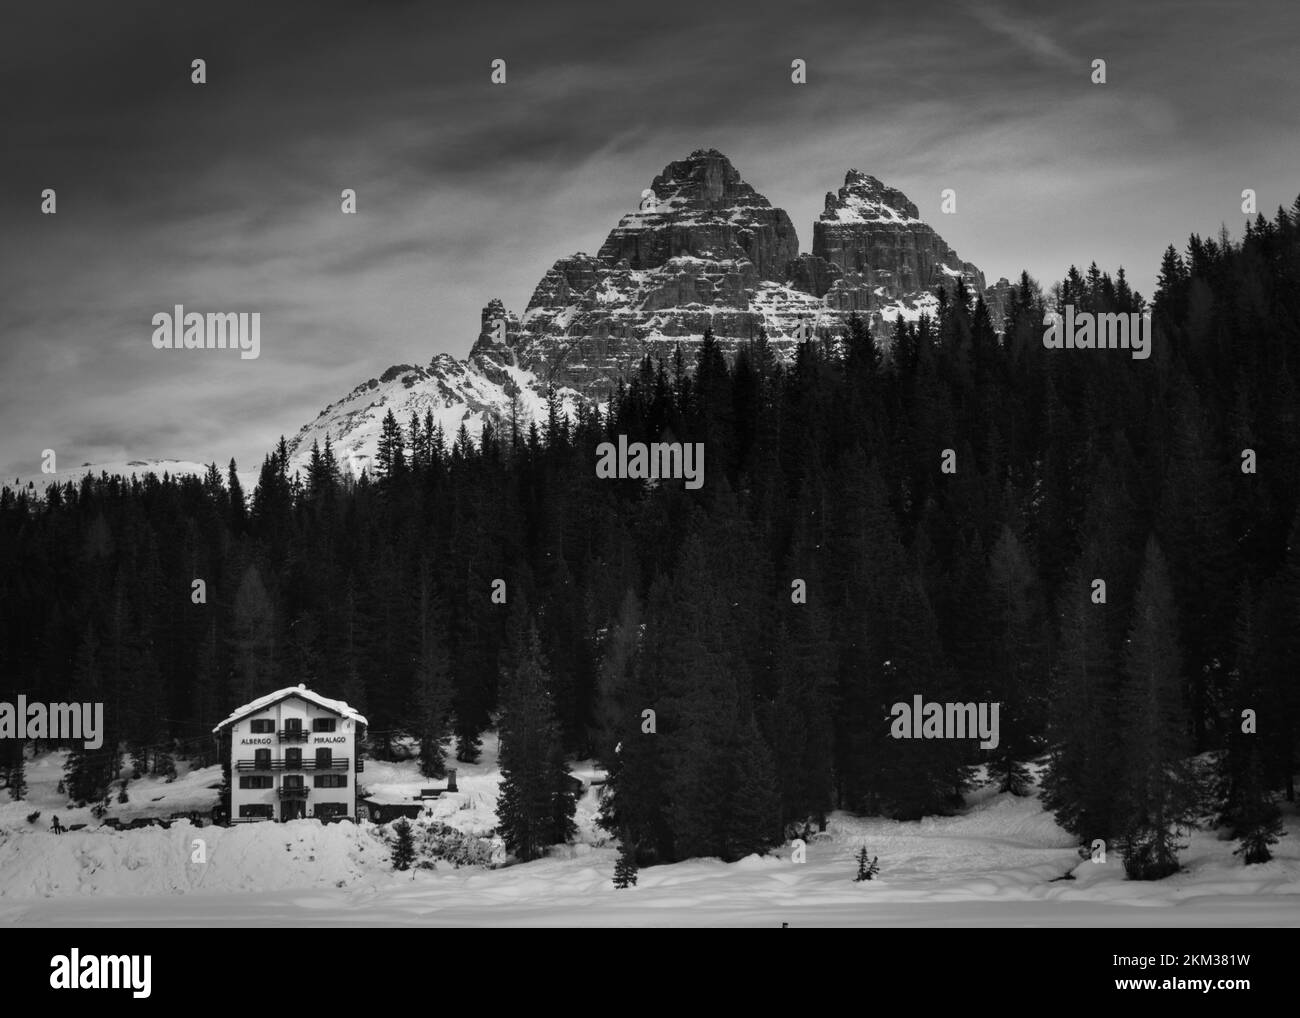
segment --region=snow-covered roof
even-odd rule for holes
[[[325,709],[364,725],[368,723],[366,719],[344,701],[326,698],[309,689],[303,684],[292,687],[286,687],[266,695],[238,708],[222,722],[213,729],[214,733],[250,714],[255,713],[291,696],[295,696],[315,704]]]

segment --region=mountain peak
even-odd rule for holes
[[[922,222],[916,205],[902,192],[886,185],[877,178],[856,169],[851,169],[846,172],[844,184],[837,193],[827,192],[825,200],[825,207],[819,221],[845,223],[893,223],[903,225],[914,225]]]
[[[787,263],[798,255],[798,237],[788,215],[743,180],[728,158],[716,149],[697,149],[685,159],[670,162],[644,192],[636,210],[623,215],[596,256],[601,263],[613,269],[625,260],[629,270],[657,269],[672,259],[683,256],[722,262],[751,261],[762,279],[781,280]]]
[[[679,347],[688,358],[707,330],[728,357],[762,334],[777,357],[790,358],[809,327],[842,332],[849,314],[861,314],[879,338],[899,316],[910,320],[937,313],[936,286],[952,286],[960,277],[976,292],[986,293],[980,269],[962,260],[921,217],[904,193],[857,169],[849,169],[838,191],[827,194],[825,211],[813,225],[813,252],[801,254],[791,218],[746,182],[726,155],[714,148],[700,148],[668,164],[636,198],[595,254],[578,253],[557,259],[538,282],[522,314],[516,315],[498,298],[489,299],[481,312],[479,334],[466,360],[439,353],[426,367],[397,366],[329,406],[289,444],[296,461],[306,461],[312,442],[332,434],[338,457],[355,474],[375,457],[384,417],[390,408],[402,423],[429,413],[449,438],[464,424],[474,437],[488,421],[526,423],[546,419],[548,391],[555,389],[567,410],[607,399],[612,388],[646,356],[671,359]],[[996,322],[1006,289],[986,294]]]

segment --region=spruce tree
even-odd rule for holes
[[[233,672],[230,685],[231,693],[238,704],[247,703],[276,689],[275,634],[272,604],[257,567],[251,564],[245,571],[236,593],[229,641]]]
[[[375,465],[377,475],[382,482],[390,483],[405,475],[407,466],[404,450],[404,438],[401,427],[390,407],[382,421]]]
[[[449,657],[445,648],[445,614],[434,600],[431,577],[426,566],[422,572],[419,622],[420,646],[414,679],[416,702],[417,735],[420,743],[419,759],[420,773],[426,777],[443,777],[446,772],[444,741],[451,735],[451,690]]]
[[[668,617],[672,610],[667,581],[661,577],[652,585],[647,601],[643,649],[637,653],[622,712],[612,720],[614,737],[606,784],[601,799],[599,822],[602,827],[635,845],[639,863],[646,864],[674,858],[667,792],[667,765],[662,732],[662,673]]]
[[[936,622],[920,579],[913,574],[902,582],[892,618],[891,656],[885,667],[879,725],[888,734],[901,722],[889,719],[893,704],[901,703],[912,709],[914,695],[921,695],[924,702],[955,702],[953,672],[941,652]],[[970,745],[963,740],[892,738],[881,748],[881,798],[896,819],[917,819],[931,812],[949,812],[961,803],[961,793],[968,787],[970,766],[965,761]]]
[[[504,676],[503,711],[500,726],[500,767],[502,776],[497,808],[498,828],[508,851],[524,862],[540,857],[548,845],[570,841],[576,830],[573,820],[576,804],[567,784],[568,777],[558,728],[547,687],[548,677],[535,625],[530,623],[520,660],[512,676]]]
[[[1241,855],[1246,865],[1267,862],[1273,857],[1269,849],[1284,833],[1280,810],[1265,782],[1263,765],[1257,744],[1253,744],[1238,791],[1238,799],[1235,814],[1235,835],[1240,844],[1233,855]]]
[[[737,741],[731,760],[728,803],[723,836],[723,859],[734,862],[751,854],[764,854],[782,841],[780,802],[771,752],[752,718],[736,723]]]
[[[615,865],[613,882],[615,887],[621,889],[636,885],[638,871],[635,848],[629,838],[620,838],[619,854]]]
[[[415,849],[411,823],[404,817],[392,825],[396,838],[391,857],[394,869],[402,871],[409,870],[415,859]]]
[[[1124,653],[1124,678],[1120,700],[1120,755],[1122,772],[1120,783],[1121,838],[1126,872],[1130,879],[1156,880],[1178,871],[1176,826],[1186,822],[1190,800],[1190,779],[1184,759],[1188,743],[1187,720],[1182,698],[1177,622],[1170,579],[1161,551],[1152,536],[1148,540],[1139,588],[1134,603],[1134,620]]]
[[[873,879],[879,870],[878,863],[878,856],[868,859],[868,852],[864,843],[857,855],[857,871],[854,881],[859,882]]]
[[[116,740],[111,729],[103,734],[103,743],[98,750],[87,750],[82,742],[73,742],[65,762],[63,784],[69,799],[77,805],[106,800],[111,783],[116,777],[119,759]],[[104,697],[104,686],[99,657],[99,646],[92,629],[88,626],[78,651],[75,669],[75,683],[76,699],[82,702],[102,701]]]
[[[989,575],[999,638],[992,698],[1000,703],[999,744],[991,755],[990,772],[998,782],[999,791],[1025,796],[1030,793],[1031,777],[1025,762],[1038,754],[1047,705],[1040,687],[1046,667],[1046,640],[1044,611],[1040,602],[1036,575],[1022,546],[1010,528],[1005,526],[989,560]]]

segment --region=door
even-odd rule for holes
[[[305,817],[306,802],[301,799],[287,799],[282,801],[281,806],[281,817],[282,821],[286,821],[303,818]]]

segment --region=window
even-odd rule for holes
[[[328,748],[317,748],[315,758],[315,766],[317,770],[329,770],[332,766],[332,750]]]
[[[254,755],[254,767],[258,770],[267,770],[271,769],[271,751],[268,749],[256,749]]]
[[[314,813],[315,817],[322,820],[334,817],[347,817],[347,807],[346,803],[316,803],[314,809]]]
[[[283,780],[283,788],[288,789],[300,789],[304,787],[302,775],[286,775]]]
[[[336,729],[336,719],[332,718],[313,718],[312,730],[315,732],[334,732]]]
[[[271,804],[241,804],[239,810],[239,816],[242,818],[260,818],[271,819],[273,816],[273,808]]]
[[[267,775],[255,775],[253,776],[241,776],[239,780],[241,789],[270,789],[273,785],[273,780],[271,776]]]
[[[344,774],[324,774],[314,776],[314,787],[319,788],[343,788],[347,787],[347,776]]]
[[[250,722],[250,729],[253,734],[262,734],[274,732],[274,719],[263,719],[255,719]]]
[[[286,770],[302,770],[302,753],[300,748],[287,748],[285,751],[285,758],[284,765]]]
[[[299,718],[287,718],[284,723],[286,732],[300,732],[302,729],[302,720]]]

